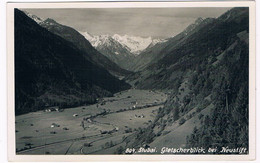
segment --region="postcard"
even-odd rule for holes
[[[240,2],[102,2],[58,3],[7,3],[8,99],[8,156],[10,161],[116,161],[120,160],[133,161],[213,160],[255,160],[255,154],[255,1]]]

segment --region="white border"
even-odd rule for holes
[[[255,78],[255,58],[256,60],[255,51],[255,1],[241,1],[239,2],[115,2],[105,2],[71,3],[8,3],[7,6],[7,47],[7,66],[8,74],[7,78],[8,90],[7,94],[8,102],[8,160],[11,161],[81,161],[137,161],[178,161],[183,160],[188,161],[201,160],[206,161],[215,160],[213,161],[222,160],[231,160],[235,161],[240,160],[255,160],[255,126]],[[14,120],[15,122],[14,109],[14,38],[14,8],[149,8],[151,7],[157,8],[178,7],[250,7],[250,29],[249,39],[250,43],[249,74],[249,106],[250,110],[249,117],[249,155],[183,155],[68,155],[53,155],[49,156],[37,155],[15,155],[15,127]]]

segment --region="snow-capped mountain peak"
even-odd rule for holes
[[[109,43],[114,42],[116,41],[129,51],[136,56],[138,55],[149,46],[149,47],[153,46],[158,43],[164,42],[167,40],[161,39],[154,39],[151,37],[145,37],[135,36],[123,35],[115,34],[111,36],[112,35],[104,35],[94,36],[87,32],[81,32],[81,33],[92,45],[92,46],[96,47],[104,45],[109,45]]]
[[[104,45],[108,46],[113,42],[115,41],[112,37],[108,35],[104,35],[94,36],[87,32],[79,32],[93,45],[91,46],[96,47]]]
[[[115,35],[106,35],[108,34],[102,35],[93,35],[86,31],[84,32],[80,32],[92,45],[92,46],[96,48],[99,46],[112,46],[118,43],[124,48],[131,53],[136,56],[138,55],[144,50],[148,47],[154,46],[156,44],[165,41],[161,39],[154,39],[150,37],[130,36],[125,34],[126,35],[113,34]],[[37,23],[41,25],[42,26],[51,26],[56,25],[56,27],[59,27],[59,25],[55,20],[48,18],[45,20],[25,11],[23,11],[23,12]]]
[[[162,43],[167,41],[167,39],[153,39],[153,40],[149,46],[152,45],[153,46],[157,44]]]
[[[127,35],[121,36],[117,34],[114,34],[112,37],[121,44],[124,45],[130,49],[130,52],[136,55],[137,55],[142,51],[148,47],[151,43],[153,41],[151,37],[144,38],[142,37],[136,36],[138,37],[134,36],[129,36]]]
[[[90,33],[86,32],[79,32],[89,41],[90,41],[94,38],[93,37]]]
[[[42,23],[50,25],[61,25],[59,24],[54,20],[50,18],[47,18],[47,19],[39,23]]]
[[[42,18],[37,17],[37,16],[30,13],[26,11],[23,11],[26,15],[35,21],[35,22],[39,24],[40,23],[44,21]]]

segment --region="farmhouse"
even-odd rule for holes
[[[51,112],[51,109],[46,109],[43,111],[47,112]]]
[[[55,123],[52,123],[51,126],[51,128],[58,127],[59,127],[61,126]]]
[[[53,107],[49,107],[44,110],[46,112],[51,112],[55,111],[59,112],[59,110],[60,110],[58,106],[51,106]]]
[[[73,114],[73,117],[77,117],[79,115],[77,114]]]
[[[135,118],[143,118],[146,117],[142,114],[143,115],[136,115],[135,113]]]

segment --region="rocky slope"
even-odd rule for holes
[[[85,32],[81,34],[88,40],[89,40],[93,47],[94,47],[101,53],[107,57],[121,67],[125,69],[129,69],[129,66],[130,68],[132,62],[129,62],[129,61],[134,59],[135,55],[131,53],[129,48],[126,46],[121,44],[117,41],[111,36],[107,35],[93,36],[89,34],[86,32]]]

